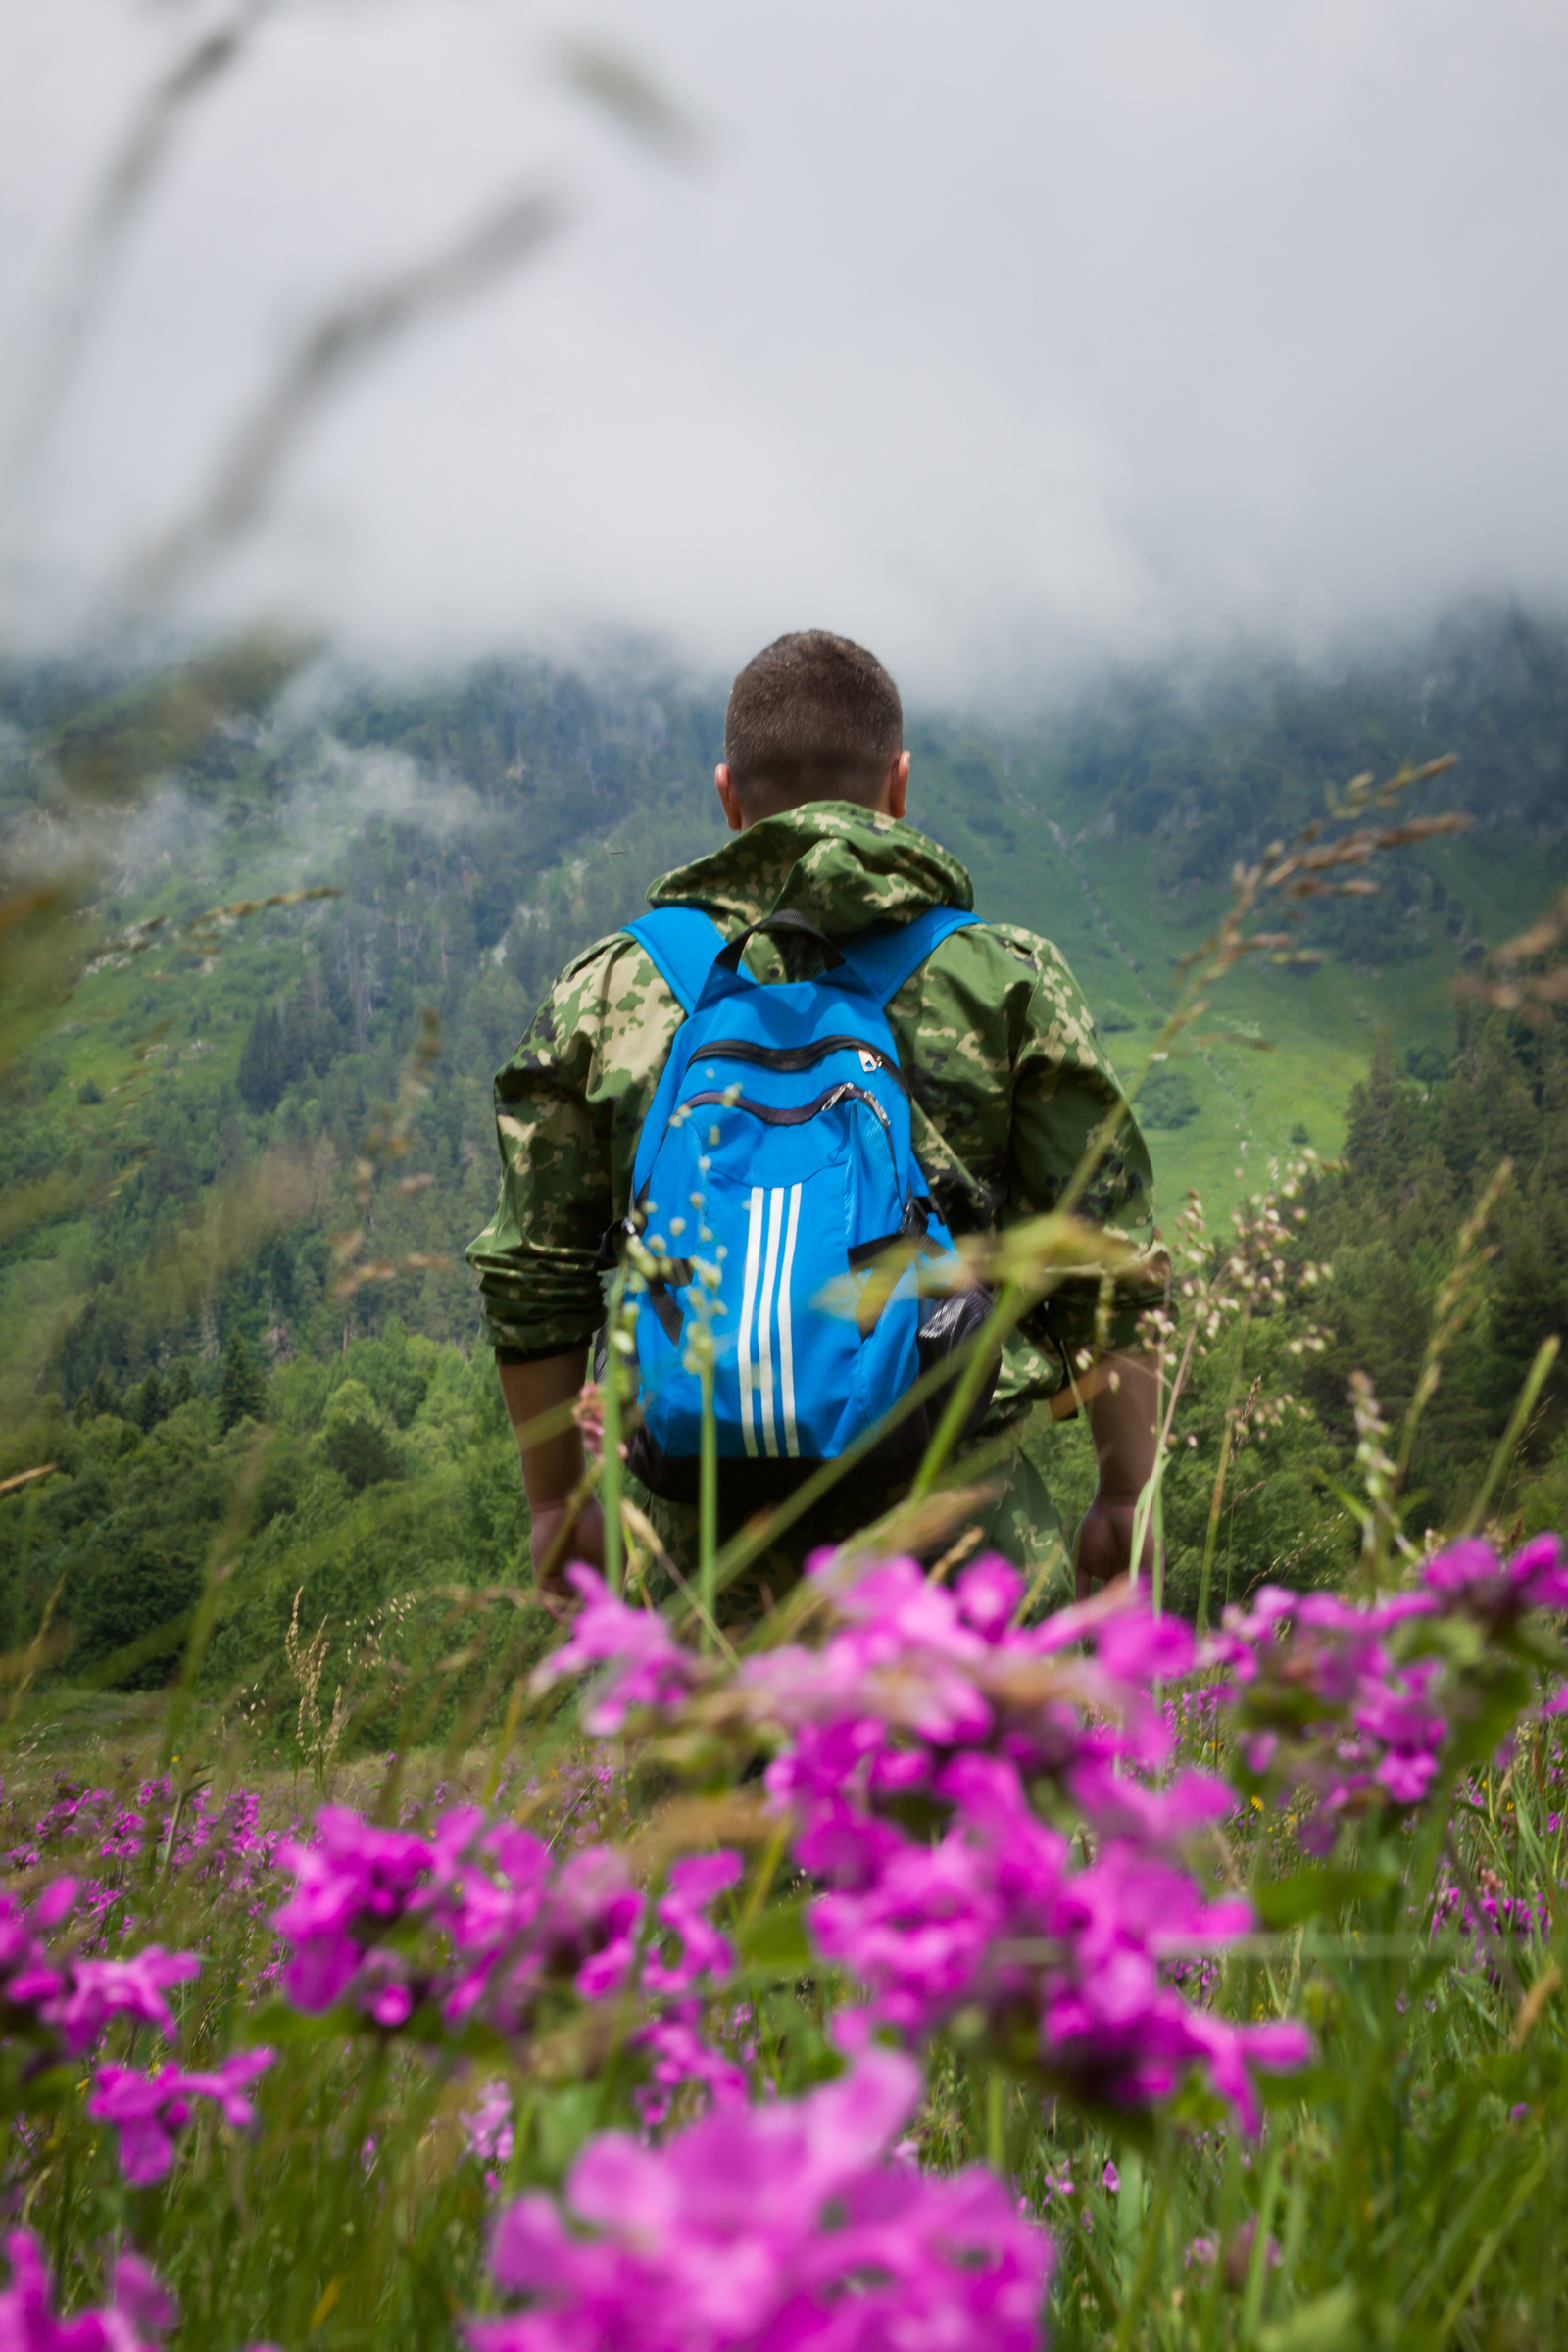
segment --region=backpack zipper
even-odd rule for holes
[[[807,1122],[845,1100],[855,1100],[870,1107],[883,1131],[896,1190],[898,1183],[897,1154],[891,1122],[885,1109],[867,1090],[846,1080],[828,1089],[808,1104],[790,1108],[767,1105],[730,1094],[728,1090],[704,1090],[687,1099],[678,1108],[688,1110],[712,1103],[742,1109],[771,1125],[799,1125]]]
[[[873,1067],[886,1071],[907,1096],[911,1090],[897,1060],[869,1042],[852,1035],[833,1035],[809,1045],[793,1048],[769,1047],[738,1039],[722,1039],[712,1042],[691,1057],[695,1063],[710,1058],[732,1059],[783,1071],[796,1071],[806,1069],[836,1051],[849,1050],[859,1054],[863,1067]]]

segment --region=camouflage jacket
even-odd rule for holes
[[[502,1176],[496,1215],[466,1252],[480,1277],[487,1338],[517,1357],[549,1355],[587,1342],[603,1318],[597,1256],[606,1228],[626,1210],[638,1136],[682,1011],[637,942],[618,932],[586,949],[562,974],[495,1086]],[[1071,970],[1052,944],[1021,928],[997,924],[964,928],[946,939],[892,1002],[888,1016],[913,1098],[913,1144],[939,1208],[955,1235],[986,1232],[1055,1206],[1105,1111],[1123,1098]],[[886,916],[908,918],[933,904],[972,907],[972,881],[956,859],[909,825],[843,802],[815,802],[766,819],[650,888],[651,903],[704,907],[730,936],[764,914],[790,907],[828,933],[845,937]],[[1068,1359],[1094,1345],[1099,1286],[1079,1281],[1046,1298],[1008,1348],[992,1414],[1004,1418],[1064,1384]],[[1152,1177],[1145,1142],[1129,1116],[1081,1202],[1081,1213],[1146,1247],[1152,1239]],[[1113,1347],[1131,1345],[1139,1312],[1162,1293],[1154,1272],[1115,1300],[1107,1338]],[[783,977],[779,948],[764,936],[749,944],[746,962],[760,979]],[[792,977],[801,975],[810,943],[784,941]]]

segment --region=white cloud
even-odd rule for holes
[[[433,777],[410,755],[382,747],[348,747],[330,736],[321,746],[313,771],[288,801],[285,821],[291,826],[308,826],[314,833],[324,827],[347,836],[373,818],[415,826],[438,838],[476,821],[483,811],[479,797],[470,787],[447,777]]]
[[[65,411],[35,502],[34,611],[79,619],[125,554],[189,500],[282,335],[341,291],[430,246],[531,176],[575,197],[577,224],[505,292],[437,324],[319,416],[254,546],[203,588],[203,616],[271,603],[359,640],[424,656],[523,639],[558,649],[630,630],[723,672],[778,629],[822,620],[875,643],[915,700],[1049,679],[1085,656],[1277,632],[1308,645],[1369,623],[1417,622],[1441,601],[1478,587],[1560,600],[1568,583],[1568,317],[1554,292],[1568,186],[1568,14],[1521,0],[1106,0],[1089,10],[1058,0],[807,0],[770,12],[682,0],[559,18],[628,43],[714,129],[704,170],[673,172],[543,83],[541,21],[476,0],[393,0],[281,16],[200,118],[140,231]],[[170,14],[126,26],[127,0],[55,0],[0,36],[34,60],[10,125],[2,201],[21,248],[46,255]],[[49,278],[38,258],[0,284],[12,311]]]

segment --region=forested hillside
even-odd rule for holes
[[[1283,1174],[1280,1293],[1257,1308],[1246,1296],[1214,1347],[1195,1356],[1164,1497],[1171,1598],[1190,1612],[1198,1603],[1205,1546],[1211,1551],[1214,1600],[1238,1596],[1266,1576],[1295,1585],[1337,1583],[1353,1564],[1359,1534],[1338,1502],[1358,1446],[1351,1376],[1366,1376],[1396,1459],[1413,1409],[1403,1505],[1410,1541],[1461,1522],[1499,1443],[1543,1342],[1568,1336],[1568,1016],[1552,1008],[1537,1023],[1486,1005],[1460,1003],[1454,1053],[1442,1064],[1418,1053],[1419,1077],[1381,1040],[1369,1075],[1351,1094],[1347,1144],[1339,1163]],[[1517,1536],[1559,1527],[1568,1513],[1568,1381],[1560,1358],[1547,1375],[1492,1505]],[[1235,1296],[1223,1227],[1206,1278]],[[1437,1364],[1436,1387],[1416,1405],[1428,1362]]]
[[[8,1079],[1,1141],[6,1473],[58,1459],[55,1478],[2,1504],[13,1631],[35,1621],[51,1591],[83,1654],[106,1654],[186,1603],[234,1502],[254,1428],[275,1433],[236,1541],[268,1577],[270,1621],[336,1544],[332,1609],[373,1609],[406,1571],[413,1524],[441,1573],[507,1574],[521,1533],[485,1365],[469,1366],[474,1315],[461,1249],[489,1211],[496,1177],[488,1084],[549,977],[574,949],[639,910],[647,878],[721,838],[710,782],[721,698],[665,680],[607,685],[512,662],[407,686],[306,677],[178,759],[123,824],[81,931],[82,975],[55,1023]],[[1459,761],[1418,804],[1472,812],[1464,837],[1383,861],[1381,896],[1310,906],[1293,957],[1237,975],[1225,1004],[1150,1075],[1142,1103],[1167,1206],[1195,1183],[1216,1218],[1291,1148],[1340,1153],[1353,1087],[1348,1174],[1311,1190],[1313,1250],[1334,1263],[1333,1343],[1302,1387],[1326,1461],[1345,1447],[1345,1377],[1363,1366],[1396,1405],[1460,1215],[1503,1149],[1516,1159],[1487,1305],[1431,1416],[1420,1474],[1443,1496],[1505,1412],[1510,1381],[1568,1298],[1568,1176],[1556,1034],[1479,1012],[1456,1027],[1451,982],[1534,915],[1568,871],[1568,635],[1541,621],[1494,612],[1457,619],[1415,653],[1332,679],[1251,662],[1202,677],[1123,676],[1031,725],[989,725],[911,710],[912,815],[972,866],[981,910],[1050,932],[1080,972],[1117,1060],[1136,1075],[1170,999],[1174,961],[1223,906],[1230,865],[1310,819],[1349,777],[1452,751]],[[73,823],[60,773],[134,724],[140,684],[56,668],[10,675],[0,689],[0,792],[13,863],[63,854]],[[211,909],[312,887],[339,895],[199,922]],[[404,1494],[395,1543],[366,1500]],[[243,1663],[238,1630],[215,1654]]]
[[[543,979],[574,947],[638,910],[643,870],[703,847],[712,831],[695,780],[709,760],[711,706],[591,696],[579,682],[521,669],[482,671],[452,690],[407,697],[346,696],[325,714],[226,730],[137,815],[119,851],[112,893],[91,910],[101,954],[55,1032],[13,1081],[4,1148],[7,1187],[56,1180],[60,1199],[15,1245],[6,1267],[8,1323],[28,1322],[68,1405],[103,1375],[120,1384],[183,1356],[210,1367],[234,1329],[270,1363],[342,1345],[392,1305],[424,1335],[452,1340],[469,1330],[467,1279],[440,1264],[343,1308],[330,1303],[330,1235],[360,1223],[353,1172],[429,1010],[440,1024],[404,1169],[432,1179],[420,1193],[378,1193],[368,1220],[378,1257],[458,1256],[494,1192],[489,1074],[516,1040]],[[16,822],[32,816],[65,687],[51,680],[10,698],[34,732],[12,739],[8,781]],[[135,954],[115,951],[130,927],[161,914],[172,931],[216,904],[320,885],[342,895],[239,920]]]

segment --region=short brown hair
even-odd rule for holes
[[[735,678],[727,705],[724,735],[725,761],[749,816],[766,815],[810,800],[841,798],[870,805],[877,799],[889,764],[903,747],[903,710],[896,683],[875,657],[855,642],[820,629],[783,635],[759,653]]]

